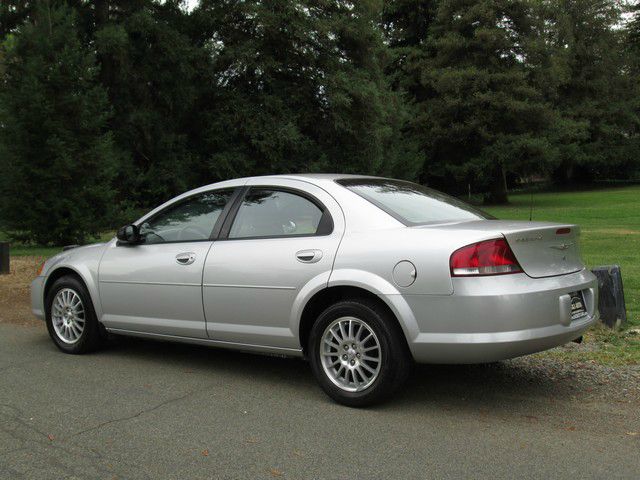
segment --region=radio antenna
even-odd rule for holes
[[[533,190],[531,190],[530,193],[530,210],[529,221],[532,221],[533,205]]]

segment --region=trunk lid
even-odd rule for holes
[[[544,227],[533,227],[515,231],[502,232],[525,273],[534,278],[568,274],[582,270],[584,266],[579,251],[579,227],[575,225],[553,225]]]
[[[505,237],[515,256],[525,273],[531,277],[537,278],[561,275],[577,272],[584,268],[584,264],[580,256],[579,245],[580,228],[576,225],[538,222],[491,220],[480,220],[438,226],[447,230],[461,230],[478,233],[486,233],[488,237],[495,233],[496,237],[501,235]]]

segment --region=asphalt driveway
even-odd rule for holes
[[[560,365],[549,359],[537,357],[482,366],[418,367],[403,392],[389,404],[363,411],[333,404],[317,387],[306,362],[190,346],[129,339],[117,340],[96,355],[72,356],[58,352],[47,337],[44,325],[22,326],[0,323],[0,479],[31,478],[43,479],[186,478],[394,479],[431,478],[638,478],[640,470],[640,372],[632,366],[618,371],[590,364]]]

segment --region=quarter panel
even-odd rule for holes
[[[361,288],[379,296],[387,305],[392,311],[398,320],[403,331],[406,337],[409,342],[416,337],[420,332],[416,319],[412,310],[403,295],[399,293],[398,289],[383,278],[365,270],[351,269],[333,269],[328,285],[329,287],[346,286]]]
[[[305,307],[314,295],[327,287],[330,279],[331,272],[328,270],[310,279],[297,293],[295,300],[294,299],[289,322],[289,327],[294,337],[299,339],[301,318]]]
[[[344,213],[346,224],[345,226],[346,232],[363,232],[396,228],[403,226],[403,224],[367,200],[335,182],[334,179],[322,179],[314,178],[313,181],[337,202]],[[260,180],[255,178],[254,182]]]
[[[402,227],[397,229],[349,233],[345,235],[336,258],[335,270],[345,270],[366,271],[386,281],[380,293],[387,294],[402,293],[436,295],[449,295],[454,292],[449,269],[449,258],[453,250],[453,243],[447,235],[437,230],[425,231]],[[416,266],[416,279],[412,285],[405,287],[396,286],[393,279],[393,269],[400,261],[409,261]]]

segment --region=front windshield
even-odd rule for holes
[[[492,219],[493,217],[455,198],[424,186],[409,182],[387,179],[364,178],[360,179],[344,179],[336,181],[340,184],[374,204],[406,225],[416,225],[447,221],[457,221],[487,219]]]

